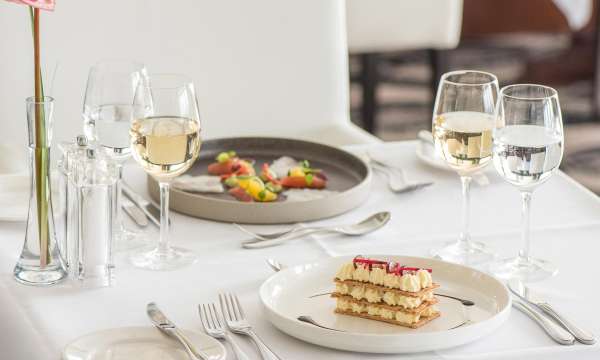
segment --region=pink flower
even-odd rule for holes
[[[54,9],[55,4],[55,0],[6,0],[14,3],[26,5],[45,10],[53,11]]]

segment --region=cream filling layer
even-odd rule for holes
[[[375,305],[366,305],[354,303],[344,299],[337,299],[336,308],[345,312],[349,310],[355,313],[365,313],[372,316],[378,316],[387,320],[395,320],[399,322],[410,324],[418,322],[422,316],[428,317],[436,314],[439,310],[434,306],[429,307],[419,314],[406,313],[401,311],[395,311],[379,307]]]
[[[374,303],[378,303],[382,301],[391,306],[402,306],[409,309],[415,308],[421,305],[424,301],[433,299],[433,292],[429,291],[420,297],[413,297],[401,295],[391,291],[371,289],[363,285],[358,286],[336,283],[336,292],[343,295],[349,295],[358,300],[366,299],[369,302]]]
[[[394,274],[388,274],[385,269],[374,267],[370,270],[366,267],[360,266],[355,267],[353,263],[350,262],[343,265],[336,274],[336,278],[340,280],[352,280],[372,283],[376,285],[382,285],[387,287],[400,289],[404,291],[415,292],[419,291],[424,288],[432,286],[432,278],[430,273],[425,270],[419,270],[413,274],[405,274],[401,276]]]

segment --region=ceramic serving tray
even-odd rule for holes
[[[219,152],[234,150],[242,158],[250,158],[256,161],[255,168],[259,171],[262,163],[272,161],[282,156],[289,156],[298,160],[309,160],[312,167],[322,169],[328,177],[327,190],[337,191],[324,198],[302,201],[280,201],[268,203],[238,201],[228,194],[194,193],[172,188],[170,194],[170,206],[173,210],[196,217],[219,221],[254,224],[273,224],[311,221],[331,217],[348,211],[358,206],[365,201],[370,192],[371,172],[367,164],[356,156],[341,149],[313,142],[282,138],[252,137],[239,137],[208,140],[203,143],[199,158],[186,174],[193,175],[207,175],[207,165],[213,161]],[[156,202],[159,198],[158,183],[149,176],[148,187],[150,194]]]

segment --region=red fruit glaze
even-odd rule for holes
[[[381,260],[372,259],[364,258],[358,254],[353,260],[355,267],[360,264],[366,267],[370,270],[372,269],[374,264],[377,267],[385,268],[387,273],[402,276],[406,270],[406,272],[415,272],[419,270],[425,270],[432,274],[432,269],[425,268],[409,267],[404,266],[397,263],[388,262]]]

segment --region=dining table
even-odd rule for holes
[[[128,262],[128,252],[115,252],[115,279],[111,287],[81,288],[68,281],[49,287],[22,286],[13,279],[12,271],[23,244],[25,225],[19,222],[0,222],[0,360],[59,360],[63,347],[83,335],[100,330],[131,326],[152,326],[145,313],[146,303],[155,302],[180,327],[203,332],[197,308],[199,304],[218,301],[219,292],[233,292],[237,294],[250,322],[264,341],[283,359],[579,359],[600,359],[600,344],[562,346],[553,342],[536,323],[522,313],[513,309],[507,321],[495,332],[474,342],[454,348],[425,353],[384,355],[341,351],[310,344],[289,336],[269,323],[264,314],[259,296],[260,285],[275,272],[265,262],[270,258],[291,266],[337,256],[362,254],[430,256],[430,250],[457,238],[461,227],[461,189],[459,177],[452,171],[434,168],[418,159],[415,154],[417,140],[346,146],[346,150],[359,155],[367,152],[404,171],[409,180],[432,181],[434,185],[409,193],[395,194],[388,189],[385,177],[374,171],[369,198],[357,208],[342,215],[310,223],[316,225],[346,224],[357,222],[378,211],[391,211],[391,221],[383,228],[363,236],[353,237],[332,234],[310,236],[263,249],[244,249],[240,243],[249,237],[230,223],[204,220],[172,212],[171,243],[197,252],[200,260],[191,266],[172,271],[150,271],[136,268]],[[597,308],[600,296],[600,201],[598,197],[562,172],[558,171],[533,194],[531,223],[532,231],[532,255],[555,262],[560,269],[555,277],[529,285],[581,327],[600,336],[600,312]],[[472,193],[471,223],[472,239],[486,243],[499,257],[514,257],[521,245],[520,232],[521,200],[517,189],[501,179],[490,164],[484,171],[489,181],[485,184],[473,184]],[[130,162],[125,169],[125,179],[136,191],[148,197],[146,177],[141,168]],[[286,229],[290,224],[275,225],[246,225],[249,230],[265,232]],[[239,343],[252,358],[259,358],[258,352],[246,338],[239,337]],[[150,245],[158,230],[150,226],[145,230]],[[228,359],[235,359],[229,350]]]

